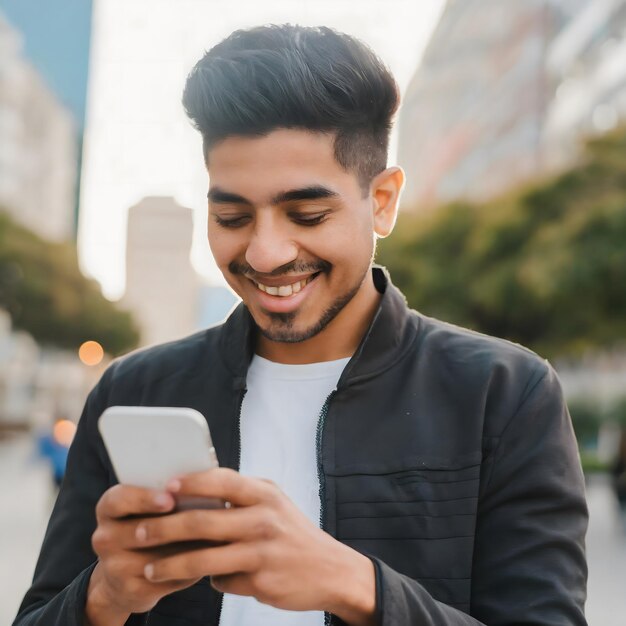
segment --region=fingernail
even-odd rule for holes
[[[161,508],[165,508],[169,507],[171,503],[171,499],[169,495],[165,493],[160,493],[155,496],[154,501],[157,506]]]
[[[136,538],[137,540],[142,542],[146,540],[147,538],[147,530],[145,526],[143,525],[138,525],[136,529],[136,534],[135,532]]]
[[[177,492],[180,490],[181,486],[181,482],[177,479],[172,479],[167,483],[166,488],[168,491],[173,492]]]
[[[150,580],[153,578],[154,572],[154,566],[151,564],[147,564],[144,568],[144,574],[146,578]]]

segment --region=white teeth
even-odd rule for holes
[[[257,287],[262,291],[270,295],[283,297],[287,297],[297,293],[303,289],[313,278],[313,275],[303,280],[296,282],[290,285],[285,285],[277,287],[264,285],[261,283],[256,283]]]

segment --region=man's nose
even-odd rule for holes
[[[257,220],[253,233],[246,249],[245,258],[248,264],[258,273],[268,274],[281,267],[296,260],[298,256],[298,247],[285,229],[281,229],[273,220]]]

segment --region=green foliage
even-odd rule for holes
[[[410,304],[429,315],[527,345],[545,356],[576,356],[591,348],[614,346],[626,339],[626,129],[622,129],[588,143],[584,160],[577,166],[553,178],[516,191],[484,204],[456,203],[442,207],[425,216],[414,210],[400,215],[394,235],[380,244],[378,260],[389,268],[394,281],[405,294]]]
[[[622,428],[626,428],[626,396],[625,396],[612,405],[608,411],[607,418],[616,423],[620,424]]]
[[[580,456],[583,472],[587,475],[593,473],[606,473],[610,471],[610,464],[605,461],[599,459],[597,455],[594,452],[582,451]]]
[[[581,448],[587,448],[594,447],[597,442],[598,435],[601,424],[607,417],[606,412],[598,403],[588,399],[573,399],[568,402],[568,406],[577,440]]]
[[[87,340],[97,340],[109,354],[115,355],[135,347],[138,340],[138,333],[129,313],[120,311],[110,302],[103,297],[96,281],[86,279],[80,272],[74,245],[51,243],[43,240],[30,231],[16,224],[5,214],[0,211],[0,306],[8,311],[16,328],[26,330],[38,341],[45,345],[74,349]]]
[[[599,458],[597,447],[600,429],[603,423],[611,422],[625,428],[626,424],[626,396],[623,396],[604,406],[594,398],[580,397],[573,398],[568,401],[568,407],[571,417],[580,452],[582,466],[585,473],[610,471],[611,463]]]

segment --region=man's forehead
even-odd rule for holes
[[[291,159],[295,158],[303,161],[316,160],[322,158],[334,160],[334,135],[323,132],[311,131],[304,129],[285,129],[281,128],[259,136],[247,136],[237,135],[229,136],[219,141],[208,150],[207,157],[207,165],[210,169],[232,161],[239,162],[245,162],[257,160],[265,161],[269,158],[280,160],[281,156]]]
[[[245,137],[235,136],[224,139],[212,148],[207,156],[207,167],[210,180],[211,200],[224,200],[224,193],[239,195],[249,200],[254,204],[269,202],[281,195],[292,194],[292,199],[310,199],[343,195],[359,185],[354,173],[346,171],[335,159],[333,138],[325,134],[293,129],[281,129],[261,137]]]

